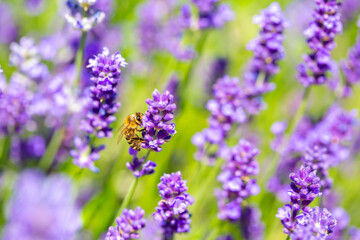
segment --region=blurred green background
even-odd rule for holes
[[[240,78],[247,63],[252,58],[252,53],[246,50],[246,44],[258,34],[259,27],[252,23],[252,17],[268,6],[273,1],[265,0],[225,0],[232,8],[236,15],[234,20],[226,24],[224,28],[208,31],[204,47],[198,59],[192,62],[180,63],[168,53],[160,53],[150,57],[141,55],[138,50],[136,30],[138,5],[145,1],[131,0],[114,0],[114,8],[111,18],[111,25],[120,28],[122,32],[122,39],[113,39],[119,42],[118,48],[130,65],[123,71],[124,79],[119,92],[121,105],[114,128],[115,130],[120,126],[127,115],[137,111],[144,112],[147,108],[144,100],[150,96],[155,88],[162,90],[173,72],[183,79],[191,64],[195,66],[186,91],[179,96],[184,100],[184,107],[177,115],[175,119],[177,133],[170,142],[165,145],[161,153],[151,153],[149,159],[158,163],[155,174],[141,178],[130,207],[142,206],[149,218],[160,198],[156,187],[162,174],[180,170],[188,182],[189,192],[195,199],[195,203],[189,208],[192,215],[191,233],[178,235],[175,239],[214,239],[218,235],[231,232],[240,239],[239,225],[226,223],[221,224],[217,217],[217,203],[213,193],[215,188],[220,186],[216,179],[218,172],[212,167],[206,166],[205,176],[198,176],[200,165],[193,157],[196,149],[191,142],[192,135],[208,126],[206,120],[210,113],[205,108],[206,101],[209,97],[205,90],[205,80],[212,61],[218,57],[226,57],[229,61],[228,75]],[[273,137],[270,131],[271,125],[276,121],[292,119],[304,89],[295,78],[296,67],[301,60],[302,54],[309,52],[300,27],[292,21],[285,35],[286,58],[280,62],[280,72],[273,79],[277,86],[276,90],[265,96],[268,108],[256,116],[252,124],[243,126],[242,135],[234,135],[229,142],[234,145],[240,137],[254,136],[258,141],[261,152],[258,158],[261,170],[258,179],[261,189],[261,194],[250,198],[248,202],[256,205],[261,209],[262,219],[266,226],[266,239],[285,239],[280,222],[275,216],[277,209],[283,205],[273,194],[267,191],[266,184],[276,166],[276,162],[271,162],[273,154],[269,145]],[[132,174],[124,164],[132,159],[128,154],[128,145],[124,140],[117,146],[115,137],[98,142],[108,146],[101,154],[101,158],[96,164],[100,170],[99,174],[86,171],[79,175],[77,167],[72,165],[70,160],[61,166],[61,170],[74,177],[78,188],[94,187],[96,191],[84,209],[83,214],[85,228],[96,238],[110,226],[133,178]],[[54,26],[61,26],[64,21],[59,10],[59,1],[47,1],[44,11],[38,16],[29,15],[24,9],[24,2],[20,0],[8,0],[19,28],[19,36],[31,36],[38,40],[55,32]],[[342,195],[341,206],[345,208],[351,217],[351,225],[360,226],[360,186],[360,165],[358,157],[345,162],[330,172],[334,180],[334,189]],[[334,94],[325,86],[312,88],[307,114],[319,118],[335,100]],[[333,52],[333,59],[340,60],[346,57],[348,48],[355,43],[358,30],[355,17],[344,25],[344,33],[336,39],[338,46]],[[360,107],[360,89],[356,85],[353,96],[349,99],[338,101],[347,110]],[[8,65],[9,45],[0,45],[0,63],[8,77],[14,69]],[[142,73],[135,72],[131,66],[138,61],[149,61],[149,70]],[[195,46],[202,33],[196,32],[187,32],[184,42]],[[288,8],[293,2],[288,0],[278,1],[285,12],[292,13]],[[11,192],[10,182],[7,190]]]

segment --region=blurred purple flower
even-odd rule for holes
[[[174,103],[177,104],[178,104],[179,100],[179,92],[178,94],[179,88],[180,80],[178,76],[175,74],[173,74],[170,78],[166,84],[165,90],[169,91],[172,96],[173,94],[174,98]]]
[[[184,31],[190,27],[190,21],[191,13],[188,5],[181,6],[179,14],[174,13],[178,6],[174,1],[148,0],[140,6],[138,16],[139,14],[138,32],[140,40],[139,45],[143,54],[153,53],[157,51],[165,51],[169,52],[174,56],[181,61],[191,60],[194,56],[194,52],[192,48],[182,45],[182,36],[184,35]]]
[[[356,16],[357,16],[360,9],[360,2],[356,0],[345,0],[341,1],[342,6],[341,11],[342,21],[344,24],[351,20]]]
[[[105,17],[105,13],[97,9],[94,4],[98,1],[95,0],[66,0],[66,4],[68,8],[68,13],[65,14],[65,20],[74,28],[85,32],[89,31],[96,25],[102,22]]]
[[[259,38],[258,37],[249,42],[247,48],[254,52],[254,56],[249,65],[248,70],[245,74],[244,78],[247,83],[255,84],[260,77],[264,79],[260,79],[263,83],[267,83],[272,75],[276,74],[279,70],[278,62],[285,57],[285,52],[282,44],[284,39],[283,33],[288,24],[282,12],[279,4],[276,2],[270,5],[267,9],[261,11],[261,14],[254,17],[253,22],[261,27]],[[264,73],[264,77],[259,75]]]
[[[0,134],[3,135],[8,134],[19,133],[28,122],[30,120],[30,116],[28,110],[30,104],[31,96],[29,92],[25,88],[22,84],[12,81],[9,85],[2,89],[2,93],[0,96],[0,120],[1,118],[0,127]]]
[[[41,13],[44,7],[44,1],[42,0],[26,0],[26,10],[27,10],[29,14],[33,15],[37,15]]]
[[[192,143],[197,147],[197,151],[195,155],[195,159],[200,160],[206,160],[210,163],[212,162],[211,158],[217,158],[220,154],[220,149],[233,125],[243,123],[246,121],[247,117],[243,109],[241,91],[238,78],[230,78],[229,76],[225,76],[217,80],[213,87],[213,94],[214,98],[209,100],[206,106],[211,113],[211,115],[208,121],[210,126],[201,132],[195,134],[192,138]],[[209,153],[205,150],[206,146],[211,144],[218,145],[219,149],[213,153]]]
[[[14,20],[12,12],[7,3],[1,1],[0,6],[0,26],[1,24],[0,33],[0,43],[7,44],[11,42],[16,40],[18,31],[16,24]]]
[[[283,201],[288,201],[287,193],[287,174],[294,171],[299,162],[311,167],[313,170],[317,170],[321,180],[320,183],[323,190],[331,188],[332,182],[328,175],[329,168],[333,167],[350,157],[350,149],[346,143],[352,140],[354,136],[355,127],[358,121],[357,116],[357,109],[347,112],[337,105],[332,105],[320,121],[313,123],[307,118],[302,119],[290,140],[286,148],[281,151],[281,160],[277,169],[276,173],[270,181],[268,185],[270,190],[277,193],[278,197]]]
[[[230,21],[234,18],[234,14],[230,7],[227,4],[219,3],[218,4],[219,0],[192,0],[192,1],[197,8],[199,13],[197,26],[199,29],[216,28],[221,28],[226,22]]]
[[[14,43],[16,42],[11,43],[10,48],[11,52],[10,57],[10,63],[18,68],[20,72],[26,75],[30,78],[36,80],[43,80],[49,77],[49,70],[45,64],[41,63],[41,59],[39,53],[38,47],[33,39],[28,37],[24,37],[20,39],[19,43]]]
[[[217,189],[215,193],[218,199],[219,212],[218,217],[222,220],[237,221],[240,219],[242,211],[242,205],[243,201],[252,195],[256,195],[260,192],[260,188],[255,179],[250,178],[258,174],[259,170],[258,164],[255,158],[259,153],[258,149],[246,140],[241,139],[236,147],[231,148],[229,155],[222,168],[222,171],[218,177],[218,181],[222,183],[222,189]]]
[[[177,173],[165,174],[161,177],[161,181],[158,185],[159,193],[162,199],[158,204],[158,207],[155,208],[156,212],[153,213],[153,217],[156,222],[162,227],[164,240],[172,240],[175,233],[182,233],[190,231],[190,215],[188,211],[188,206],[193,204],[194,200],[187,192],[188,189],[186,185],[186,181],[181,179],[181,172],[175,172]]]
[[[18,163],[35,158],[39,158],[42,157],[45,152],[46,148],[46,144],[45,140],[42,136],[36,135],[35,135],[25,139],[21,139],[14,136],[12,137],[11,146],[11,157],[12,161]]]
[[[312,52],[303,56],[304,63],[301,63],[298,67],[298,71],[297,78],[306,88],[313,84],[324,84],[328,82],[327,72],[331,71],[332,60],[330,54],[336,45],[334,39],[336,35],[342,32],[342,25],[340,18],[339,8],[340,4],[335,0],[316,0],[316,6],[313,15],[314,20],[310,23],[308,28],[304,32],[304,34],[307,38],[307,42]]]
[[[98,168],[94,166],[94,161],[98,160],[100,157],[99,152],[103,150],[106,147],[103,145],[98,146],[100,147],[95,147],[91,146],[89,142],[90,140],[87,138],[84,140],[78,137],[77,136],[74,140],[74,144],[76,149],[70,151],[70,155],[74,158],[73,163],[81,168],[89,168],[91,171],[98,172]]]
[[[264,239],[264,225],[261,221],[261,213],[259,209],[255,207],[251,206],[248,206],[242,209],[242,213],[240,221],[241,221],[242,233],[244,239],[249,240],[259,240]]]
[[[62,175],[53,175],[46,177],[43,173],[33,170],[26,170],[20,176],[16,184],[13,195],[10,201],[9,207],[9,211],[7,215],[7,223],[4,227],[3,234],[3,239],[12,240],[25,239],[23,240],[40,239],[52,239],[56,240],[69,239],[75,239],[75,234],[81,228],[80,211],[76,207],[72,192],[72,184],[69,178]]]
[[[168,90],[161,94],[156,88],[153,92],[153,99],[146,99],[146,103],[149,105],[147,110],[143,118],[143,126],[145,130],[142,133],[144,140],[142,144],[142,148],[149,149],[158,152],[162,151],[162,145],[170,140],[172,136],[176,133],[175,127],[175,123],[169,123],[174,117],[174,112],[176,108],[176,104],[174,102],[174,97]]]
[[[219,79],[225,76],[227,71],[228,65],[228,60],[225,58],[218,58],[214,60],[209,67],[206,79],[204,86],[206,88],[206,92],[210,95],[212,94],[213,90],[213,86],[216,82]]]
[[[138,232],[145,227],[145,221],[143,218],[145,213],[144,210],[139,207],[138,207],[134,210],[132,210],[124,209],[120,217],[119,216],[116,220],[117,227],[110,227],[106,236],[106,240],[124,240],[139,239],[139,235]]]
[[[360,80],[360,34],[357,38],[357,41],[353,47],[349,50],[347,59],[341,62],[341,66],[343,71],[345,82],[345,84],[343,94],[344,97],[349,97],[352,93],[352,86],[355,84],[359,84]],[[360,24],[357,25],[360,27]],[[360,7],[360,2],[359,5]]]

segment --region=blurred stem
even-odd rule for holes
[[[127,208],[131,200],[136,189],[137,183],[138,185],[139,178],[135,178],[132,183],[129,189],[128,190],[126,195],[123,201],[115,218],[116,220],[116,217],[121,215],[122,211],[126,208]],[[144,162],[146,162],[150,154],[151,150],[148,150],[145,156],[144,157]]]
[[[136,177],[133,181],[123,201],[121,205],[117,214],[117,216],[120,216],[122,212],[129,204],[135,191],[139,178]]]
[[[83,58],[85,43],[87,32],[85,32],[83,31],[81,36],[80,43],[78,50],[76,54],[76,60],[75,58],[76,64],[76,69],[77,73],[76,78],[74,84],[75,88],[77,88],[80,83],[81,70],[83,65]]]
[[[11,143],[11,139],[10,136],[6,136],[3,140],[2,138],[2,146],[0,158],[0,166],[4,167],[5,169],[6,164],[6,160],[7,162],[9,156]]]
[[[51,139],[48,145],[45,153],[41,159],[40,158],[39,166],[46,171],[47,171],[50,169],[54,159],[62,142],[64,135],[65,131],[65,127],[62,127],[62,128],[56,131],[51,138]]]
[[[286,240],[290,240],[290,235],[288,235],[286,239]]]
[[[288,133],[289,139],[293,134],[293,133],[301,119],[302,119],[303,115],[304,115],[308,100],[310,93],[310,87],[309,87],[307,88],[306,88],[303,94],[303,96],[300,105],[297,110],[295,117],[290,126],[289,131],[289,135]]]
[[[192,60],[188,69],[184,76],[184,78],[182,82],[180,82],[180,90],[182,94],[187,91],[186,90],[188,85],[191,77],[193,73],[194,69],[202,54],[204,46],[205,46],[206,40],[208,36],[208,31],[205,30],[201,32],[201,35],[196,45],[196,50],[198,54],[198,56]],[[184,98],[180,98],[180,109],[183,104]]]

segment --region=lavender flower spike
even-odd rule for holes
[[[318,207],[311,208],[308,206],[314,199],[316,197],[321,195],[320,190],[320,179],[316,175],[316,171],[312,171],[310,167],[301,166],[299,172],[290,174],[290,178],[293,182],[291,184],[291,189],[288,191],[291,199],[291,205],[287,204],[283,208],[279,208],[278,213],[276,217],[280,219],[284,227],[284,233],[289,234],[292,240],[311,239],[326,239],[327,236],[333,233],[334,228],[336,224],[336,220],[332,216],[330,212],[326,209],[321,209]]]
[[[326,208],[322,209],[316,206],[308,213],[303,213],[297,216],[297,223],[296,227],[294,231],[290,236],[292,240],[315,239],[325,239],[331,234],[332,234],[337,223],[336,220]]]
[[[134,210],[132,210],[124,209],[120,217],[119,216],[116,220],[117,227],[109,227],[109,229],[105,240],[124,240],[139,239],[139,236],[138,231],[139,231],[145,227],[145,220],[143,219],[145,211],[139,207],[138,207]]]
[[[335,0],[315,0],[316,6],[313,15],[314,19],[304,33],[307,38],[307,42],[312,51],[311,53],[303,56],[304,63],[301,63],[298,67],[297,79],[306,87],[308,87],[313,84],[325,84],[328,80],[327,74],[331,69],[332,60],[330,54],[336,45],[334,39],[336,35],[342,32],[342,24],[340,20],[339,8],[340,4]]]
[[[82,128],[90,134],[96,133],[96,136],[100,138],[112,136],[112,129],[109,125],[117,119],[114,116],[121,104],[115,102],[117,94],[116,87],[120,79],[121,67],[125,67],[127,64],[119,52],[112,55],[111,56],[108,49],[104,48],[102,53],[89,60],[88,68],[91,68],[93,77],[90,79],[95,83],[90,89],[90,96],[92,100],[87,118],[87,122],[84,122]]]
[[[153,99],[146,99],[146,103],[149,105],[147,110],[143,118],[143,126],[145,130],[142,134],[145,141],[142,144],[142,148],[149,149],[159,152],[162,150],[161,144],[162,145],[170,140],[172,135],[176,133],[175,127],[175,123],[169,123],[174,117],[174,113],[173,113],[176,108],[176,104],[174,102],[174,97],[169,91],[165,91],[162,95],[156,88],[153,93]]]
[[[320,178],[316,176],[316,171],[312,171],[310,167],[301,166],[298,173],[291,173],[289,177],[293,182],[291,184],[291,189],[289,190],[289,194],[292,204],[295,209],[301,209],[305,211],[309,209],[308,205],[318,196],[321,196],[320,189]]]
[[[193,197],[188,194],[187,191],[186,181],[181,179],[181,172],[175,172],[177,173],[165,174],[161,177],[161,181],[158,185],[159,193],[162,199],[158,204],[158,207],[155,207],[156,211],[153,215],[154,220],[160,224],[162,228],[163,232],[163,240],[172,240],[175,233],[182,233],[190,231],[190,215],[187,209],[189,205],[192,205],[194,201]]]
[[[261,14],[254,17],[253,22],[260,25],[261,28],[259,36],[248,43],[247,49],[254,52],[254,56],[250,63],[249,69],[246,73],[245,76],[247,83],[255,83],[258,78],[260,73],[264,73],[264,81],[268,82],[270,77],[278,72],[279,70],[278,62],[285,57],[285,52],[282,44],[284,39],[283,33],[285,28],[289,25],[284,16],[278,3],[274,1],[268,8],[261,11]]]
[[[105,13],[95,8],[96,0],[67,0],[66,3],[69,12],[65,14],[65,18],[68,23],[74,27],[72,28],[86,32],[91,30],[94,26],[102,22],[105,17]]]
[[[238,144],[230,150],[229,156],[223,166],[222,171],[218,177],[218,181],[222,183],[222,189],[215,190],[218,200],[219,213],[218,215],[221,220],[239,221],[242,213],[242,205],[244,200],[252,195],[256,195],[260,192],[260,188],[255,179],[250,179],[259,173],[259,167],[255,157],[259,154],[259,150],[249,142],[243,139],[241,139]]]
[[[346,98],[350,96],[352,91],[352,87],[354,84],[358,84],[360,81],[360,35],[358,35],[357,40],[357,41],[353,47],[349,50],[347,59],[342,61],[341,65],[345,78],[345,86],[343,94]],[[360,20],[358,23],[358,27],[360,27]]]

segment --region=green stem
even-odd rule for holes
[[[290,240],[290,235],[288,235],[286,239],[286,240]]]
[[[11,139],[10,136],[6,136],[3,140],[2,151],[0,157],[0,166],[1,166],[5,167],[6,165],[6,161],[8,160],[11,143]]]
[[[291,124],[289,129],[289,133],[288,136],[291,137],[298,124],[302,118],[305,112],[305,111],[310,93],[310,87],[306,88],[303,94],[302,100],[301,101],[300,106],[299,106],[294,119]]]
[[[74,86],[78,86],[80,82],[81,69],[82,69],[83,62],[83,58],[85,43],[87,32],[82,32],[81,38],[80,41],[80,45],[76,54],[76,69],[77,73],[76,78],[74,84]]]
[[[122,211],[126,208],[127,208],[133,196],[137,186],[139,179],[140,178],[135,178],[132,183],[130,187],[127,192],[127,193],[122,203],[116,216],[116,217],[121,215]],[[147,160],[150,154],[150,150],[148,150],[144,158],[144,163]]]
[[[61,145],[63,137],[64,137],[65,129],[64,127],[55,132],[52,137],[47,148],[45,153],[41,159],[40,158],[39,166],[46,171],[47,171],[50,169],[54,159]]]
[[[132,183],[122,203],[117,214],[117,216],[120,216],[122,212],[129,204],[135,191],[139,178],[135,178]]]
[[[196,46],[196,50],[198,54],[197,58],[195,58],[192,60],[190,65],[186,73],[185,74],[183,81],[180,84],[180,89],[182,93],[186,92],[187,86],[189,82],[192,75],[194,69],[197,64],[197,63],[201,56],[203,49],[205,45],[208,34],[208,31],[202,31],[201,34],[200,38],[197,43]],[[181,101],[179,105],[182,106],[183,102]]]

